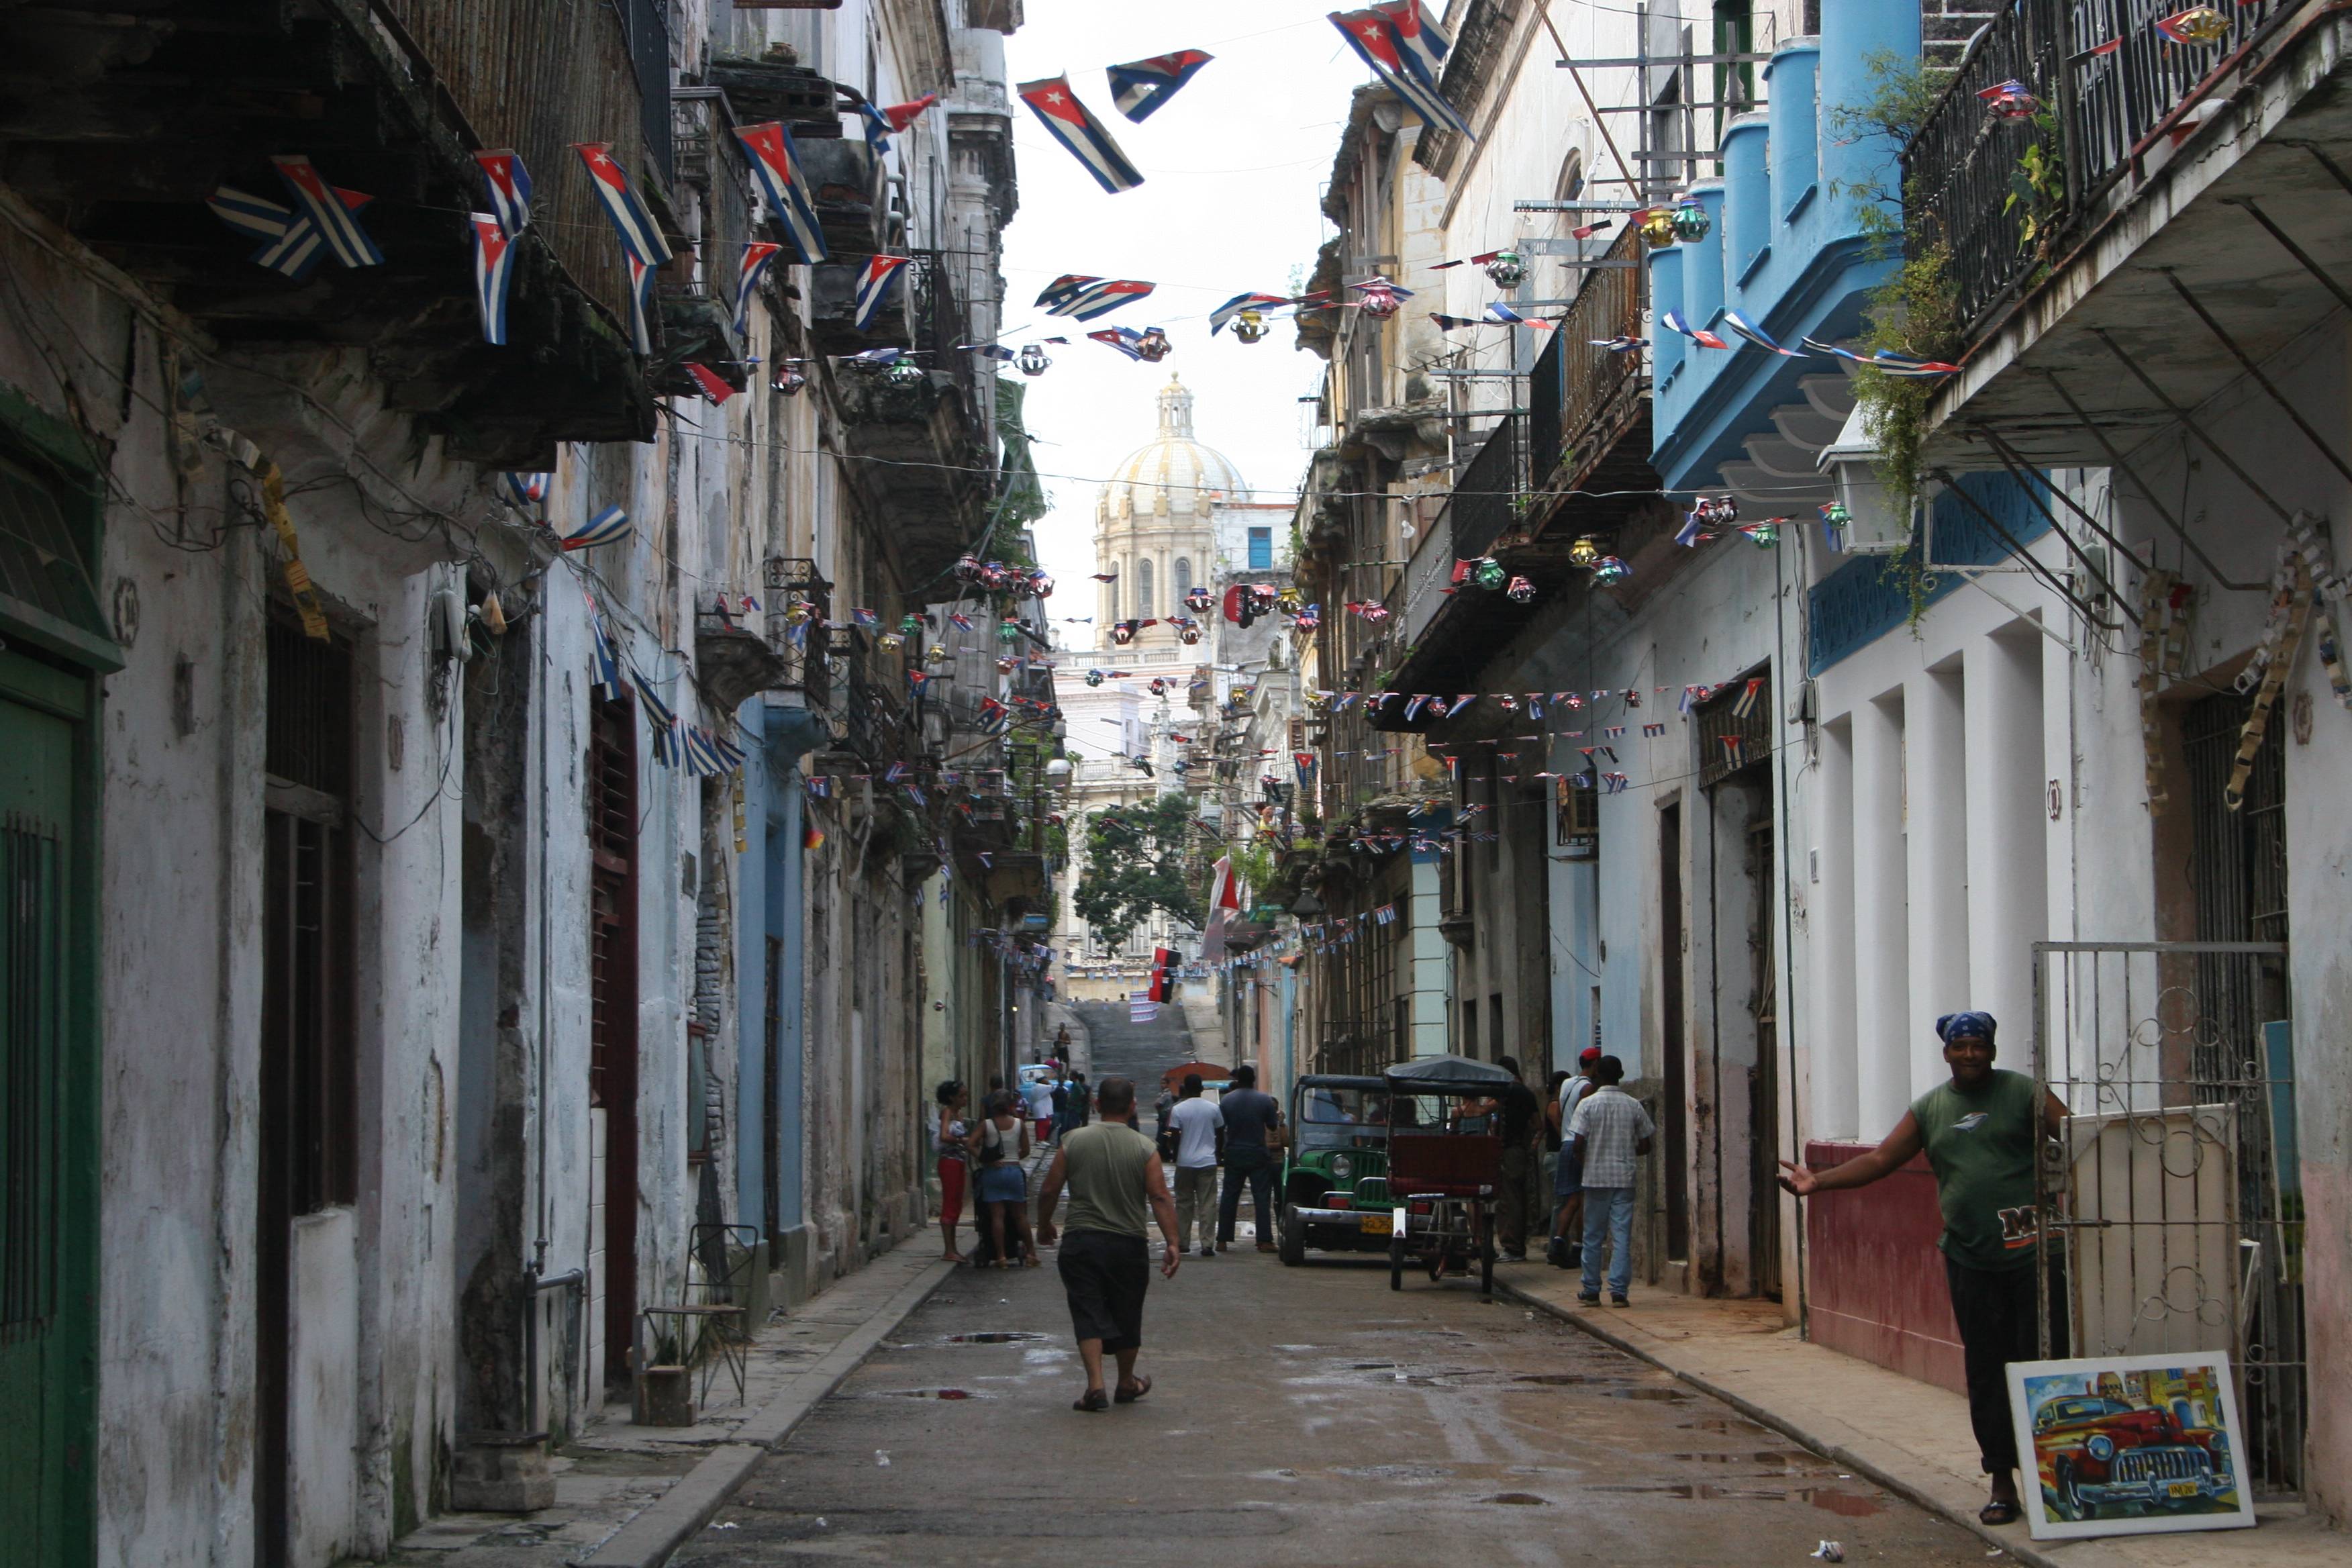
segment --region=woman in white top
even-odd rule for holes
[[[968,1100],[968,1092],[961,1080],[950,1079],[940,1084],[935,1091],[936,1115],[932,1139],[941,1192],[940,1223],[944,1242],[943,1260],[957,1264],[965,1261],[953,1241],[964,1202],[966,1181],[966,1153],[969,1127],[961,1118]]]
[[[973,1135],[972,1145],[977,1164],[977,1199],[976,1229],[984,1215],[997,1268],[1010,1267],[1006,1244],[1008,1227],[1022,1244],[1024,1267],[1040,1266],[1026,1206],[1024,1162],[1030,1152],[1029,1127],[1014,1097],[1005,1094],[992,1097]]]

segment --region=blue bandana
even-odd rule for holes
[[[1965,1011],[1944,1016],[1937,1019],[1935,1026],[1939,1038],[1948,1043],[1959,1037],[1975,1037],[1983,1038],[1990,1044],[1995,1040],[1997,1023],[1990,1014],[1979,1011]]]

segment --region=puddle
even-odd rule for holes
[[[1618,1382],[1617,1378],[1598,1374],[1553,1373],[1517,1374],[1512,1380],[1516,1384],[1552,1386],[1564,1386]]]
[[[1814,1507],[1848,1518],[1868,1517],[1884,1511],[1884,1505],[1872,1498],[1833,1488],[1821,1488],[1791,1494],[1808,1499]]]
[[[1590,1491],[1612,1493],[1651,1493],[1692,1500],[1748,1500],[1802,1501],[1845,1518],[1862,1518],[1883,1512],[1885,1505],[1871,1498],[1832,1488],[1768,1489],[1728,1486],[1706,1482],[1610,1484],[1591,1487]]]
[[[945,1344],[992,1344],[1044,1341],[1047,1336],[1040,1332],[1022,1331],[991,1331],[962,1333],[947,1336],[938,1342]]]
[[[1770,1435],[1769,1429],[1756,1423],[1734,1416],[1703,1419],[1679,1424],[1676,1429],[1745,1435]]]
[[[1533,1494],[1522,1492],[1504,1492],[1478,1500],[1484,1503],[1519,1506],[1548,1506],[1548,1500]]]
[[[956,1401],[999,1398],[995,1394],[970,1391],[959,1388],[914,1388],[875,1391],[865,1396],[875,1398],[909,1398]]]
[[[1673,1459],[1689,1462],[1730,1464],[1737,1463],[1751,1463],[1769,1467],[1786,1467],[1790,1462],[1790,1455],[1776,1451],[1759,1451],[1751,1453],[1724,1452],[1693,1452],[1675,1453],[1664,1456]]]
[[[1444,1467],[1403,1465],[1372,1465],[1338,1468],[1330,1473],[1356,1479],[1398,1481],[1416,1481],[1444,1479],[1454,1473]]]
[[[1685,1402],[1694,1398],[1695,1394],[1680,1389],[1652,1386],[1639,1386],[1609,1390],[1608,1396],[1625,1399],[1661,1402]]]

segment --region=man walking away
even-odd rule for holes
[[[1554,1172],[1553,1194],[1556,1205],[1547,1260],[1555,1268],[1580,1268],[1583,1202],[1580,1161],[1574,1150],[1565,1144],[1565,1129],[1577,1106],[1592,1090],[1591,1072],[1602,1055],[1599,1046],[1586,1047],[1580,1055],[1578,1072],[1559,1086],[1546,1112],[1563,1142]]]
[[[1177,1230],[1179,1250],[1189,1253],[1193,1247],[1194,1222],[1198,1218],[1201,1255],[1205,1258],[1215,1256],[1212,1246],[1217,1198],[1217,1168],[1225,1148],[1225,1121],[1217,1105],[1202,1098],[1203,1083],[1199,1074],[1188,1074],[1182,1081],[1181,1095],[1167,1121],[1175,1143]]]
[[[2051,1357],[2068,1356],[2066,1291],[2055,1237],[2046,1256],[2041,1245],[2034,1168],[2040,1141],[2060,1136],[2067,1110],[2053,1093],[2037,1093],[2031,1077],[1994,1068],[1996,1022],[1989,1014],[1972,1011],[1944,1016],[1936,1024],[1951,1079],[1916,1100],[1878,1149],[1819,1173],[1782,1160],[1781,1187],[1801,1199],[1815,1193],[1860,1187],[1879,1181],[1924,1151],[1937,1180],[1948,1289],[1961,1342],[1971,1421],[1991,1495],[1978,1517],[1989,1526],[2013,1522],[2021,1510],[2015,1472],[2020,1458],[2011,1415],[2005,1368],[2010,1362],[2042,1359],[2037,1327],[2037,1266],[2049,1268]]]
[[[1541,1108],[1535,1095],[1522,1081],[1517,1058],[1506,1055],[1496,1063],[1513,1076],[1496,1097],[1503,1141],[1496,1202],[1496,1222],[1501,1261],[1524,1263],[1530,1220],[1538,1211],[1533,1188],[1535,1172],[1539,1163],[1538,1141],[1541,1128]]]
[[[1048,1142],[1052,1134],[1055,1113],[1054,1101],[1055,1086],[1047,1077],[1042,1075],[1032,1079],[1024,1085],[1023,1092],[1028,1113],[1034,1122],[1034,1139],[1040,1144]]]
[[[1070,1110],[1070,1085],[1066,1075],[1057,1074],[1052,1085],[1051,1103],[1055,1123],[1055,1137],[1056,1141],[1066,1134],[1073,1125]]]
[[[1176,1211],[1159,1154],[1150,1140],[1126,1123],[1135,1100],[1132,1080],[1114,1076],[1103,1080],[1097,1092],[1105,1121],[1071,1131],[1055,1153],[1038,1196],[1036,1238],[1041,1247],[1055,1243],[1054,1216],[1066,1183],[1071,1194],[1070,1229],[1062,1241],[1058,1262],[1087,1376],[1087,1390],[1072,1407],[1082,1412],[1101,1412],[1112,1403],[1131,1404],[1150,1393],[1152,1380],[1134,1371],[1141,1342],[1142,1309],[1149,1285],[1147,1215],[1156,1220],[1163,1239],[1161,1274],[1172,1279],[1181,1265]],[[1115,1393],[1105,1388],[1104,1354],[1114,1357],[1118,1373]]]
[[[1610,1249],[1608,1278],[1612,1306],[1628,1307],[1635,1159],[1650,1152],[1656,1130],[1647,1111],[1621,1088],[1623,1066],[1615,1056],[1603,1055],[1593,1067],[1593,1090],[1582,1100],[1570,1117],[1564,1149],[1582,1158],[1583,1214],[1580,1303],[1598,1305],[1604,1241]]]
[[[1217,1109],[1222,1112],[1225,1129],[1223,1156],[1225,1171],[1220,1200],[1217,1239],[1222,1248],[1234,1243],[1243,1184],[1246,1181],[1252,1194],[1258,1251],[1271,1253],[1278,1250],[1273,1237],[1274,1150],[1279,1147],[1281,1120],[1278,1101],[1255,1089],[1256,1076],[1254,1066],[1236,1066]]]
[[[1092,1119],[1095,1094],[1089,1089],[1085,1074],[1074,1072],[1071,1077],[1068,1097],[1071,1127],[1075,1128],[1087,1125]]]

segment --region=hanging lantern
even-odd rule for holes
[[[1684,242],[1694,243],[1705,238],[1711,229],[1711,221],[1704,206],[1695,199],[1685,198],[1672,210],[1668,221],[1675,238]]]
[[[1850,524],[1852,519],[1847,508],[1842,502],[1832,501],[1819,509],[1823,522],[1832,529],[1843,529]]]
[[[909,613],[902,616],[898,627],[898,632],[903,636],[915,634],[920,627],[922,624],[920,617],[917,614]]]
[[[933,664],[944,663],[950,657],[944,644],[933,644],[928,649],[925,655],[926,662]]]
[[[1515,250],[1504,249],[1495,253],[1486,265],[1486,271],[1490,282],[1498,289],[1507,290],[1516,289],[1526,280],[1527,268],[1523,258]]]
[[[1213,594],[1207,587],[1197,585],[1187,591],[1183,598],[1184,605],[1196,615],[1206,615],[1213,608],[1214,601]]]
[[[884,374],[886,382],[892,386],[904,389],[925,385],[929,380],[928,374],[920,364],[910,359],[900,359],[887,367]]]
[[[1491,556],[1478,558],[1472,571],[1472,578],[1478,587],[1491,591],[1500,590],[1507,584],[1509,575],[1500,563]]]
[[[953,568],[955,575],[965,581],[976,581],[983,570],[976,554],[967,553],[960,557]]]
[[[1021,348],[1016,363],[1018,370],[1025,376],[1034,377],[1043,374],[1052,363],[1039,343],[1027,343]]]
[[[1644,211],[1636,217],[1643,239],[1654,247],[1668,247],[1675,243],[1676,237],[1672,208],[1655,207]]]
[[[1084,679],[1087,685],[1091,688],[1100,688],[1106,679],[1104,671],[1098,668],[1090,668],[1086,673]]]
[[[1516,603],[1524,604],[1531,602],[1535,595],[1535,585],[1525,576],[1515,575],[1510,578],[1505,592],[1507,597]]]
[[[1319,626],[1320,615],[1318,603],[1308,603],[1298,610],[1293,629],[1304,632],[1313,631]]]
[[[1016,658],[1010,657],[1004,657],[997,659],[997,667],[999,673],[1009,675],[1013,673],[1018,662]]]
[[[780,365],[772,381],[772,391],[785,396],[793,396],[804,390],[808,384],[808,376],[787,363]]]
[[[1396,316],[1401,309],[1401,300],[1391,289],[1364,289],[1359,305],[1364,316],[1376,320],[1386,320]]]
[[[787,626],[795,626],[803,625],[809,621],[813,614],[813,607],[810,602],[802,598],[794,597],[787,601],[784,610],[784,617]]]
[[[1256,343],[1266,336],[1268,329],[1262,311],[1246,310],[1240,312],[1234,320],[1234,330],[1236,337],[1244,343]]]
[[[1278,592],[1276,597],[1276,608],[1284,614],[1296,614],[1302,601],[1300,592],[1296,587],[1285,587]]]
[[[1021,633],[1021,622],[1016,618],[1007,618],[1000,621],[997,629],[998,639],[1002,642],[1009,644],[1016,640]]]
[[[877,641],[881,648],[887,651],[897,651],[903,647],[905,640],[904,637],[896,633],[884,633],[878,637]]]
[[[1055,584],[1055,579],[1042,569],[1031,574],[1029,580],[1030,590],[1034,596],[1042,599],[1052,596]]]
[[[2230,34],[2230,23],[2222,13],[2211,5],[2199,5],[2172,16],[2156,20],[2155,26],[2166,37],[2175,42],[2208,45],[2221,41]]]
[[[1779,538],[1778,519],[1750,525],[1743,531],[1753,543],[1761,548],[1769,548],[1776,545]]]
[[[1157,326],[1145,328],[1134,344],[1136,353],[1147,363],[1157,363],[1164,359],[1172,350],[1172,345],[1162,329]]]
[[[1149,689],[1151,695],[1157,697],[1164,697],[1169,689],[1165,679],[1156,678],[1150,682]]]
[[[1180,641],[1188,646],[1197,645],[1201,642],[1202,635],[1201,628],[1197,624],[1186,623],[1179,631]]]
[[[1720,530],[1736,522],[1738,515],[1736,500],[1728,495],[1717,497],[1702,497],[1695,504],[1693,515],[1702,527]]]
[[[1600,586],[1613,586],[1630,580],[1633,574],[1631,567],[1621,558],[1614,555],[1608,555],[1601,558],[1594,565],[1594,584]]]
[[[1606,552],[1601,541],[1594,536],[1583,535],[1574,540],[1570,548],[1569,558],[1571,564],[1580,568],[1591,569]]]

